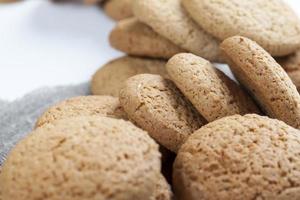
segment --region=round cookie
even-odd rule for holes
[[[121,118],[126,119],[126,114],[119,103],[119,99],[115,97],[109,96],[80,96],[78,97],[74,97],[61,102],[51,107],[45,112],[41,115],[37,121],[36,126],[37,127],[43,126],[44,124],[51,123],[56,120],[80,116],[105,116],[115,118]]]
[[[133,8],[135,16],[141,21],[153,28],[154,31],[168,39],[180,47],[190,52],[205,58],[212,61],[223,61],[220,55],[219,46],[219,41],[207,33],[202,29],[190,18],[181,5],[180,0],[135,0],[133,4]]]
[[[173,152],[177,152],[180,147],[191,134],[205,123],[205,121],[197,112],[189,102],[188,102],[177,88],[173,82],[158,75],[142,74],[129,78],[126,82],[124,87],[120,92],[120,102],[129,118],[136,122],[138,126],[147,131],[150,135],[152,137],[162,145]]]
[[[166,61],[152,59],[140,58],[126,56],[114,60],[108,63],[99,69],[95,74],[92,79],[91,88],[93,95],[109,95],[118,97],[120,89],[123,87],[125,81],[130,77],[139,74],[145,73],[158,74],[164,76],[168,76],[165,67]]]
[[[53,124],[49,124],[37,129],[15,147],[10,154],[3,167],[2,173],[0,176],[0,186],[2,189],[3,200],[9,200],[13,199],[24,200],[42,199],[45,200],[55,199],[74,200],[95,200],[104,199],[119,200],[130,199],[134,200],[149,199],[156,190],[156,184],[160,176],[160,154],[158,150],[158,145],[150,138],[146,132],[136,127],[132,123],[116,119],[104,117],[79,117],[55,121]]]
[[[104,10],[107,15],[113,19],[118,21],[123,19],[128,18],[133,16],[132,7],[133,0],[107,0],[104,4]]]
[[[256,115],[244,115],[246,116],[235,115],[218,120],[203,127],[194,133],[186,142],[179,151],[174,164],[173,183],[175,192],[175,196],[182,200],[196,200],[200,199],[211,200],[217,199],[228,200],[249,200],[256,199],[295,200],[300,198],[300,131],[291,127],[280,121]]]
[[[222,1],[208,0],[181,0],[184,6],[198,24],[214,36],[222,40],[232,36],[239,35],[250,38],[259,44],[271,54],[274,56],[283,56],[295,52],[300,46],[300,22],[297,16],[289,6],[281,0],[268,0],[264,1],[260,0],[243,1],[239,0]]]
[[[221,45],[223,51],[228,60],[231,69],[237,78],[248,90],[260,105],[267,115],[273,118],[276,118],[285,122],[293,127],[300,128],[300,96],[294,84],[280,65],[261,47],[253,41],[247,38],[238,36],[234,36],[225,40]]]
[[[283,58],[278,58],[277,61],[285,70],[293,82],[296,87],[297,87],[298,91],[300,90],[300,52],[298,49],[298,51],[291,55]]]
[[[111,46],[125,53],[130,55],[141,56],[156,58],[165,58],[167,59],[178,53],[185,51],[152,30],[152,28],[140,22],[134,18],[130,18],[119,21],[116,26],[112,31],[109,38]]]
[[[155,185],[156,188],[155,191],[151,197],[150,200],[172,200],[173,198],[173,194],[169,185],[166,180],[163,176],[164,175],[160,175],[159,181],[157,181],[157,183]]]
[[[209,61],[195,55],[186,53],[174,55],[169,61],[166,66],[170,77],[185,96],[189,99],[204,118],[209,122],[213,121],[220,118],[236,114],[259,113],[258,109],[250,97],[233,81],[222,72],[214,67]]]

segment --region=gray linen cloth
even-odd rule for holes
[[[71,97],[85,95],[90,95],[89,85],[88,83],[84,83],[79,85],[49,88],[45,88],[39,89],[30,93],[26,95],[22,98],[12,102],[7,102],[0,100],[0,166],[2,165],[7,155],[14,145],[31,132],[35,124],[37,118],[50,106],[60,101]]]

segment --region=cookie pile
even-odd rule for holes
[[[270,199],[287,200],[300,199],[300,98],[298,90],[300,81],[300,52],[300,22],[291,9],[281,0],[226,1],[220,0],[146,0],[120,1],[108,0],[104,4],[108,12],[115,12],[123,2],[128,5],[126,13],[120,12],[113,18],[120,20],[110,34],[110,41],[113,47],[123,51],[129,55],[110,61],[94,74],[91,84],[92,96],[73,97],[51,107],[37,120],[36,128],[11,151],[0,175],[0,200],[33,200],[37,199],[90,200],[167,200],[176,199],[181,200],[216,199],[233,200]],[[212,62],[223,62],[228,64],[237,81],[232,80],[215,66]]]

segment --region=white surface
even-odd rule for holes
[[[109,47],[108,38],[109,31],[113,28],[114,22],[106,17],[98,7],[67,4],[62,5],[54,4],[46,0],[28,0],[21,3],[5,4],[0,5],[0,80],[0,98],[10,100],[23,96],[26,93],[43,86],[51,86],[78,83],[89,80],[92,74],[103,64],[113,58],[120,56],[121,54]],[[300,15],[300,1],[296,0],[287,0],[287,1]]]
[[[0,98],[11,100],[22,96],[26,93],[34,89],[44,86],[50,86],[77,83],[89,80],[91,76],[99,67],[110,59],[121,55],[110,47],[107,38],[110,31],[114,25],[114,22],[106,17],[98,7],[67,4],[54,4],[45,0],[29,0],[21,3],[7,4],[0,5],[0,80]]]

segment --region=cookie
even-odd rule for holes
[[[204,118],[209,122],[210,122],[223,117],[236,114],[259,113],[258,109],[250,97],[233,81],[222,72],[214,67],[209,61],[195,55],[186,53],[174,55],[169,61],[166,66],[170,77],[185,96],[189,99]]]
[[[277,62],[282,66],[289,76],[293,82],[296,87],[297,87],[298,91],[300,90],[300,52],[298,49],[298,51],[291,55],[283,58],[277,58]]]
[[[300,131],[291,127],[280,121],[256,115],[247,115],[245,116],[235,115],[218,120],[203,127],[194,133],[186,142],[179,151],[175,161],[173,177],[175,196],[183,200],[209,199],[236,200],[269,199],[283,200],[292,199],[296,200],[300,198],[300,175]]]
[[[143,128],[145,130],[159,143],[171,151],[176,152],[189,136],[191,134],[205,123],[205,120],[199,115],[190,102],[188,102],[177,88],[173,82],[158,75],[142,74],[129,78],[126,82],[124,87],[120,92],[120,102],[125,111],[130,119],[137,123],[139,127]]]
[[[163,175],[160,175],[159,181],[157,181],[157,183],[155,185],[156,188],[155,191],[151,197],[150,200],[172,200],[173,198],[173,194],[171,190],[170,186],[167,182]]]
[[[225,40],[221,45],[223,51],[228,60],[231,69],[237,78],[244,87],[248,89],[248,90],[268,116],[279,119],[296,128],[300,128],[300,96],[294,84],[280,65],[261,47],[255,42],[247,38],[238,36],[234,36]]]
[[[130,18],[119,21],[116,26],[112,31],[109,38],[111,46],[127,54],[131,55],[148,57],[157,58],[163,58],[168,59],[174,55],[181,52],[185,51],[174,44],[170,41],[153,31],[152,28],[134,18]]]
[[[55,105],[49,108],[46,112],[42,114],[37,121],[36,126],[37,127],[43,126],[44,124],[51,123],[56,120],[80,116],[104,116],[122,119],[120,118],[126,119],[126,114],[119,103],[119,99],[115,97],[107,96],[80,96],[78,97],[70,98]]]
[[[135,0],[133,4],[133,10],[136,17],[141,21],[153,28],[154,31],[168,39],[180,47],[190,52],[205,58],[212,61],[222,61],[219,52],[219,41],[207,33],[202,29],[190,18],[182,7],[181,8],[180,0]]]
[[[107,0],[104,5],[104,12],[110,17],[115,20],[120,20],[131,17],[133,16],[132,7],[133,0]]]
[[[281,0],[270,0],[266,1],[256,0],[247,1],[235,0],[226,1],[204,0],[181,0],[184,6],[196,22],[208,32],[219,39],[223,40],[232,36],[239,35],[247,37],[255,41],[274,56],[283,56],[295,52],[300,46],[300,23],[298,17],[288,5]]]
[[[160,176],[160,154],[158,150],[158,145],[150,138],[146,132],[136,127],[132,123],[116,119],[104,117],[78,117],[59,120],[37,129],[15,147],[4,164],[2,173],[0,176],[0,186],[4,200],[16,199],[20,200],[39,199],[90,200],[107,199],[117,200],[132,199],[138,200],[143,199],[149,199],[156,190],[156,184]]]
[[[106,64],[96,72],[92,79],[91,88],[93,95],[109,95],[119,97],[119,91],[123,86],[125,81],[130,77],[139,74],[145,73],[158,74],[163,76],[167,76],[167,71],[166,73],[165,66],[166,62],[161,60],[141,58],[131,57],[126,56],[114,60]]]

